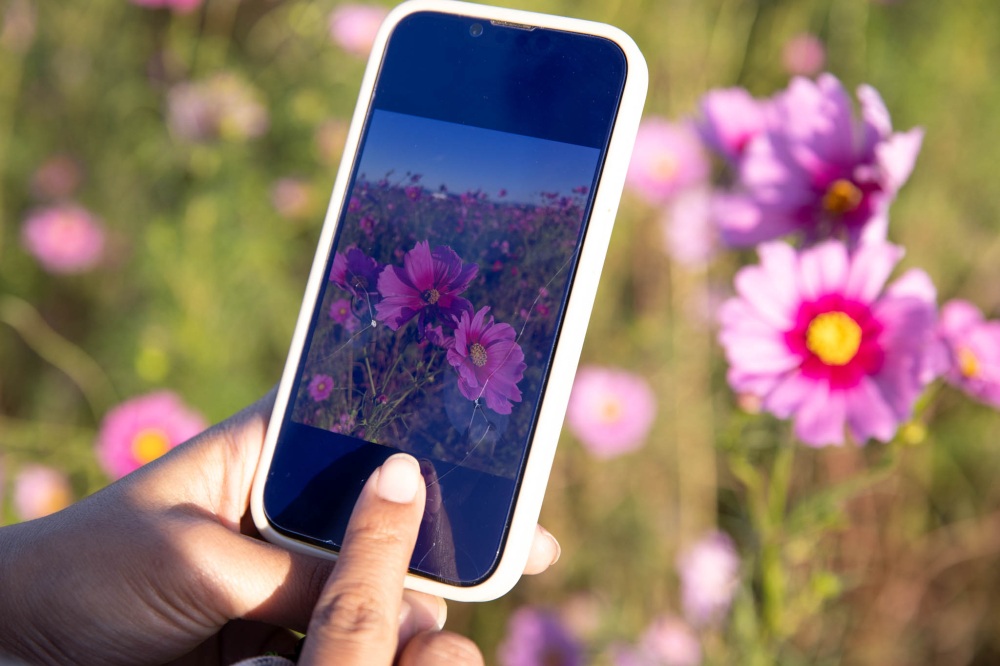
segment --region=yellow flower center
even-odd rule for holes
[[[861,327],[848,315],[842,312],[828,312],[817,316],[809,324],[806,336],[806,347],[813,353],[825,364],[833,366],[843,366],[850,362],[856,355],[860,346],[862,335]]]
[[[169,439],[163,431],[153,428],[147,428],[139,432],[133,440],[132,445],[132,452],[135,459],[141,464],[145,464],[159,457],[168,451],[170,447]]]
[[[483,367],[487,362],[487,353],[485,347],[481,344],[477,342],[472,344],[469,349],[469,354],[472,361],[477,367]]]
[[[980,366],[977,356],[967,347],[963,347],[958,350],[958,363],[961,374],[966,378],[973,379],[979,375],[980,371]]]
[[[604,423],[614,423],[620,420],[623,412],[621,402],[615,398],[608,398],[601,406],[599,412],[599,419]]]
[[[861,202],[863,197],[862,193],[858,187],[848,180],[844,179],[838,179],[831,184],[824,195],[822,202],[824,209],[833,214],[840,215],[851,212],[856,209]]]
[[[438,290],[432,288],[424,292],[422,295],[423,300],[429,304],[432,305],[437,303],[440,297],[440,294]]]

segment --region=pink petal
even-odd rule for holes
[[[875,383],[870,378],[864,377],[859,384],[847,393],[847,420],[851,434],[858,444],[864,444],[870,437],[883,442],[891,440],[895,433],[900,422]]]
[[[848,272],[848,260],[846,248],[843,244],[835,241],[828,241],[802,253],[799,259],[799,274],[801,289],[803,296],[811,300],[825,295],[841,292]]]
[[[891,118],[881,96],[876,89],[864,83],[857,90],[857,94],[860,104],[862,117],[866,124],[872,131],[872,136],[868,137],[869,146],[873,146],[879,141],[888,137],[892,132]]]
[[[966,300],[954,299],[942,306],[940,314],[939,328],[946,335],[959,335],[972,328],[983,321],[983,317],[978,307]]]
[[[889,275],[904,253],[903,249],[897,246],[886,243],[873,243],[864,243],[856,250],[852,261],[844,290],[845,296],[863,303],[871,303],[878,297]]]
[[[776,385],[773,391],[764,397],[764,408],[782,419],[790,417],[801,405],[808,395],[812,393],[822,383],[807,378],[796,372],[784,377],[782,381]]]
[[[875,148],[876,161],[882,171],[887,190],[894,193],[908,180],[922,145],[924,133],[923,128],[914,128],[908,132],[894,134],[887,140],[878,144]]]
[[[843,391],[830,391],[826,384],[816,383],[795,414],[795,433],[805,444],[816,447],[828,445],[839,445],[844,443],[846,415],[846,397]]]

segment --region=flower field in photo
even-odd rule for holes
[[[470,636],[498,666],[982,665],[1000,662],[1000,197],[995,181],[1000,144],[1000,6],[993,0],[617,0],[501,0],[502,5],[608,22],[632,34],[649,62],[651,89],[540,520],[563,546],[560,562],[493,603],[450,604],[448,628]],[[0,1],[0,525],[44,517],[134,471],[265,394],[280,378],[374,31],[391,4],[288,0]],[[558,164],[526,168],[516,184],[470,185],[470,161],[443,167],[412,162],[440,134],[381,115],[387,138],[361,167],[323,287],[292,410],[292,420],[511,478],[516,474],[575,256],[593,154],[565,149]],[[513,138],[468,133],[461,159],[508,164],[522,144]]]

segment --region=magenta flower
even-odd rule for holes
[[[102,226],[88,211],[78,205],[67,204],[36,210],[29,215],[22,228],[22,244],[39,262],[49,272],[63,274],[79,273],[94,268],[100,261],[105,247],[105,236]]]
[[[346,4],[338,7],[332,12],[329,18],[329,33],[332,40],[346,51],[358,56],[367,56],[373,45],[378,30],[387,13],[386,9],[376,6],[357,4]]]
[[[331,269],[330,281],[351,294],[359,301],[359,307],[363,308],[363,314],[369,317],[373,316],[372,306],[381,299],[378,288],[379,279],[384,267],[355,247],[350,247],[343,253],[336,253]]]
[[[789,39],[783,47],[781,57],[785,71],[793,75],[812,76],[820,72],[826,64],[826,51],[821,39],[810,33],[800,33]]]
[[[13,482],[13,507],[18,518],[25,521],[50,515],[72,504],[73,498],[68,478],[64,473],[43,465],[32,464],[24,466],[18,473]]]
[[[522,607],[513,613],[508,621],[506,636],[498,647],[497,654],[498,663],[502,666],[581,666],[584,662],[584,653],[579,641],[571,635],[554,613],[545,610],[529,607]]]
[[[203,417],[185,405],[177,395],[169,391],[159,391],[128,400],[109,411],[102,421],[97,438],[97,455],[100,465],[109,476],[115,479],[122,477],[163,454],[202,431],[207,425]]]
[[[935,290],[924,271],[910,270],[884,291],[886,279],[902,255],[902,249],[882,242],[864,243],[850,256],[844,243],[828,241],[799,253],[780,241],[759,246],[760,264],[741,269],[734,280],[738,296],[722,304],[720,339],[729,362],[728,380],[735,393],[760,396],[762,409],[784,419],[793,418],[796,436],[808,445],[843,444],[846,432],[859,444],[871,438],[887,442],[912,412],[913,405],[926,383],[924,368],[936,317]]]
[[[513,402],[521,402],[522,395],[516,384],[522,379],[526,366],[523,351],[516,341],[516,332],[508,323],[495,324],[493,316],[486,320],[490,307],[484,307],[473,316],[467,311],[463,311],[454,335],[454,343],[447,351],[447,360],[459,373],[458,386],[463,396],[472,401],[484,398],[488,408],[499,414],[511,414]]]
[[[985,321],[980,311],[975,305],[963,300],[951,300],[942,307],[937,330],[938,346],[938,370],[948,382],[983,403],[1000,409],[1000,320]]]
[[[769,129],[748,143],[740,165],[740,187],[733,195],[720,199],[715,213],[725,238],[733,245],[746,246],[798,232],[809,242],[831,237],[846,238],[853,242],[863,239],[885,240],[888,206],[909,176],[921,144],[923,132],[918,128],[906,133],[893,133],[889,115],[878,92],[866,85],[858,89],[862,118],[859,122],[853,115],[851,101],[836,77],[824,73],[816,82],[803,78],[794,79],[787,90],[776,98]]]
[[[310,396],[314,401],[319,402],[326,400],[330,395],[334,387],[334,383],[332,377],[324,374],[315,374],[307,387]]]
[[[447,326],[453,327],[461,315],[472,310],[471,302],[458,296],[467,288],[478,272],[478,266],[473,263],[465,264],[449,246],[438,246],[431,250],[428,241],[422,241],[404,255],[402,268],[388,265],[378,277],[378,290],[383,300],[376,305],[377,320],[387,324],[392,330],[396,330],[415,316],[420,315],[419,330],[424,330],[428,322],[433,319],[443,322]]]
[[[331,319],[342,326],[349,333],[354,332],[359,326],[359,322],[352,310],[351,302],[347,299],[338,299],[330,304],[329,315]]]
[[[685,616],[694,626],[703,626],[720,622],[726,615],[739,585],[740,560],[731,538],[723,532],[714,531],[708,534],[679,555],[677,565],[681,583],[681,598]]]
[[[699,135],[707,147],[716,152],[734,166],[738,165],[749,143],[766,129],[768,116],[771,108],[771,100],[756,100],[743,88],[729,88],[709,91],[702,98],[700,104],[701,115],[696,125]]]
[[[200,6],[202,0],[130,0],[133,4],[149,8],[166,8],[178,13],[187,13]]]
[[[625,183],[650,204],[657,205],[663,204],[678,192],[704,181],[709,173],[709,165],[697,136],[688,125],[672,123],[662,118],[652,117],[644,120],[640,127]]]
[[[573,434],[593,456],[605,459],[636,450],[644,444],[656,415],[656,399],[647,381],[640,376],[620,369],[591,366],[586,366],[578,369],[567,410],[567,426]]]

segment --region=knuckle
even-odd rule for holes
[[[343,641],[366,641],[383,636],[389,636],[395,634],[395,628],[385,610],[385,605],[374,587],[361,584],[357,584],[349,588],[336,592],[328,599],[321,601],[317,607],[310,622],[309,633]]]
[[[427,632],[417,636],[405,649],[401,661],[401,666],[482,666],[484,662],[483,656],[474,642],[463,636],[450,632]]]

